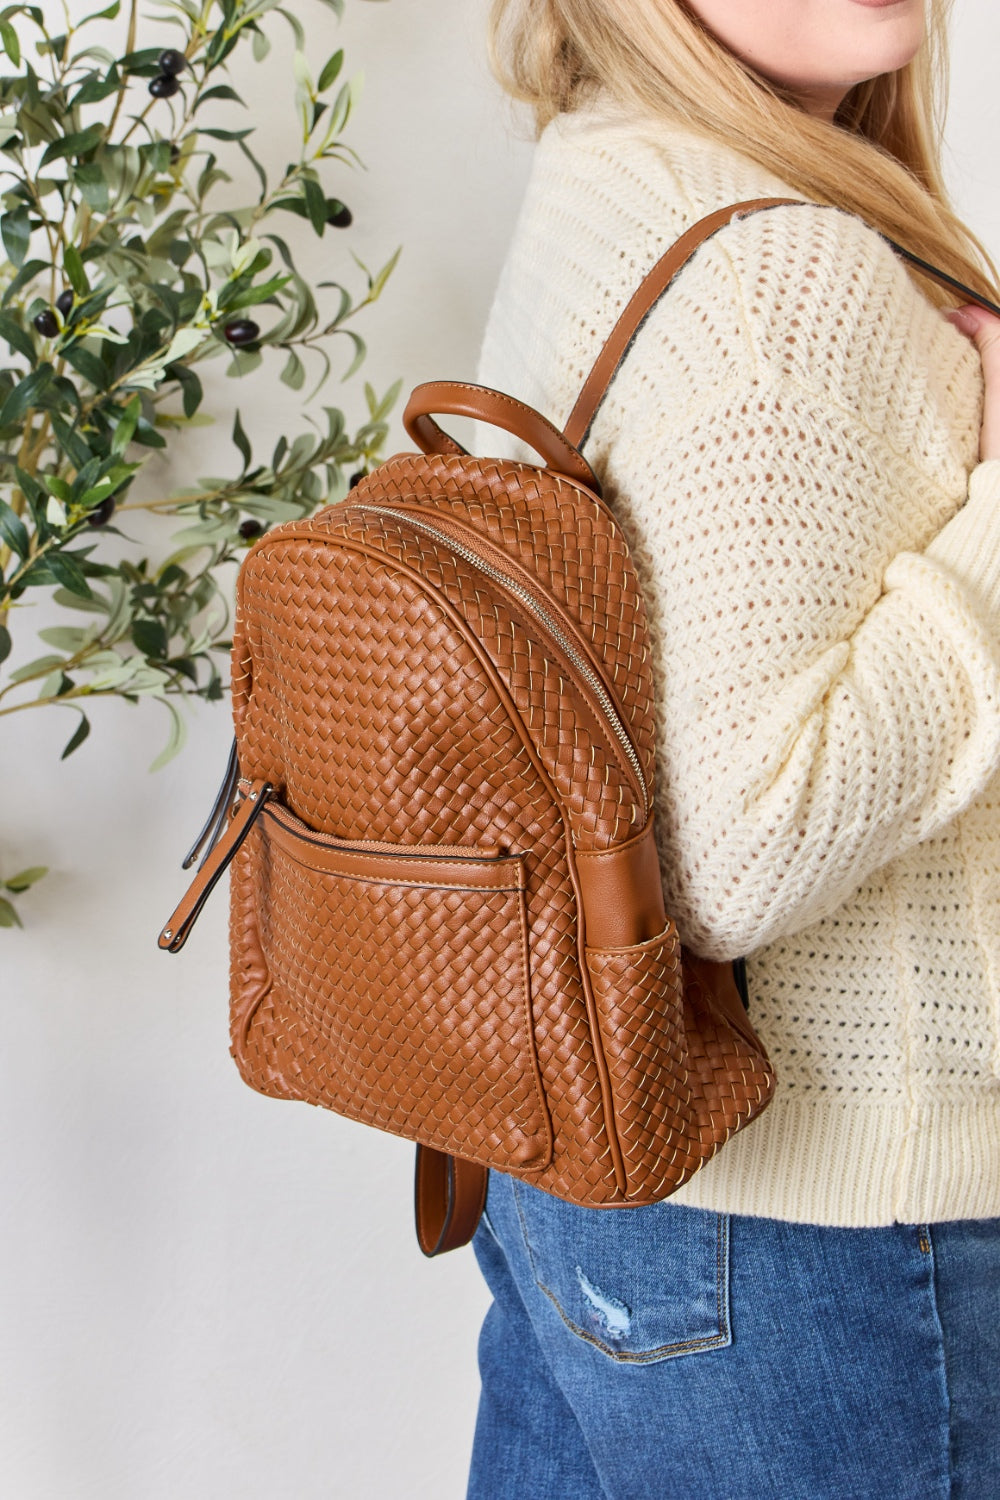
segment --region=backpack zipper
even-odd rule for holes
[[[495,846],[401,844],[374,840],[346,839],[314,829],[302,821],[285,802],[276,800],[272,792],[265,814],[274,819],[290,834],[302,842],[348,854],[381,855],[422,860],[439,859],[454,863],[463,861],[480,863],[515,858]],[[237,784],[242,796],[250,795],[253,783],[243,777]]]
[[[562,628],[540,601],[515,578],[503,572],[460,541],[426,522],[403,511],[381,506],[354,503],[351,509],[394,519],[425,534],[451,551],[478,571],[513,595],[532,614],[587,685],[603,717],[621,748],[636,779],[641,796],[643,825],[649,816],[649,792],[639,756],[625,727],[605,688],[589,664],[569,639]]]

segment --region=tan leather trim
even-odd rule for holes
[[[270,787],[264,780],[252,782],[250,793],[242,799],[231,816],[225,832],[216,844],[159,935],[158,945],[161,950],[177,953],[182,949],[209,896],[265,806]]]
[[[569,829],[567,827],[565,845],[570,877],[577,903],[576,944],[590,1036],[593,1048],[601,1096],[603,1118],[617,1189],[624,1195],[627,1191],[627,1176],[622,1148],[618,1135],[610,1070],[605,1053],[600,1017],[590,971],[587,963],[584,924],[584,904],[579,871]]]
[[[661,876],[651,817],[642,832],[630,841],[609,850],[576,852],[575,858],[583,902],[587,946],[608,949],[632,947],[661,934],[666,926]]]
[[[286,855],[305,867],[356,880],[370,880],[381,884],[473,890],[523,891],[526,886],[524,862],[520,856],[503,856],[495,859],[457,858],[435,854],[430,848],[415,845],[404,853],[371,852],[347,845],[331,837],[311,831],[287,810],[272,803],[265,807],[268,838],[281,848]]]
[[[466,451],[441,429],[430,413],[462,416],[496,426],[515,435],[534,449],[552,470],[578,481],[599,495],[600,485],[589,465],[558,429],[537,411],[507,394],[469,383],[436,381],[421,384],[413,391],[404,413],[403,422],[408,435],[427,453],[461,454]]]

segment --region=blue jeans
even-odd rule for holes
[[[670,1204],[619,1210],[578,1209],[502,1174],[491,1172],[487,1208],[473,1246],[494,1298],[480,1337],[481,1393],[468,1500],[825,1500],[996,1500],[1000,1495],[1000,1219],[842,1230],[711,1212]]]

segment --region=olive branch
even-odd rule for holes
[[[184,744],[183,699],[220,700],[225,690],[219,663],[227,655],[232,565],[266,528],[341,498],[356,477],[378,463],[399,384],[380,396],[366,383],[367,420],[351,433],[341,409],[326,404],[307,432],[279,440],[268,460],[257,459],[237,411],[231,432],[239,463],[228,477],[209,476],[168,494],[136,499],[132,487],[148,458],[191,428],[209,422],[198,366],[225,358],[227,375],[243,378],[280,356],[280,379],[293,391],[304,390],[310,365],[315,376],[304,402],[311,402],[330,376],[335,340],[348,344],[343,381],[355,376],[367,352],[354,320],[381,295],[400,252],[374,274],[353,255],[353,288],[337,280],[308,284],[277,224],[282,214],[302,218],[316,235],[350,229],[352,212],[324,179],[361,165],[343,136],[359,93],[337,48],[313,78],[302,22],[277,0],[154,0],[155,19],[179,31],[175,46],[138,47],[138,0],[127,8],[126,49],[120,56],[93,39],[98,24],[121,18],[119,0],[75,23],[64,3],[65,30],[56,35],[37,5],[11,4],[0,10],[0,44],[10,69],[0,79],[0,233],[6,258],[0,265],[0,491],[0,664],[7,663],[20,639],[31,591],[44,590],[67,619],[36,632],[46,650],[0,675],[0,718],[40,707],[73,708],[78,718],[61,756],[74,753],[90,734],[91,701],[104,697],[161,703],[169,718],[169,737],[153,768],[164,765]],[[288,25],[294,41],[293,101],[301,127],[299,157],[273,182],[253,150],[244,101],[228,80],[228,60],[240,46],[259,64],[268,56],[272,24]],[[137,510],[170,522],[166,556],[130,558],[123,519]],[[0,927],[20,921],[11,900],[46,872],[35,866],[0,882]],[[249,202],[232,203],[230,162],[248,162],[259,189]],[[345,0],[314,0],[341,16]],[[230,128],[218,125],[219,111],[238,116]]]

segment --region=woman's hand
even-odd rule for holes
[[[979,350],[982,359],[985,382],[985,400],[980,442],[980,460],[1000,459],[1000,318],[972,303],[946,313],[947,319],[971,338]]]

